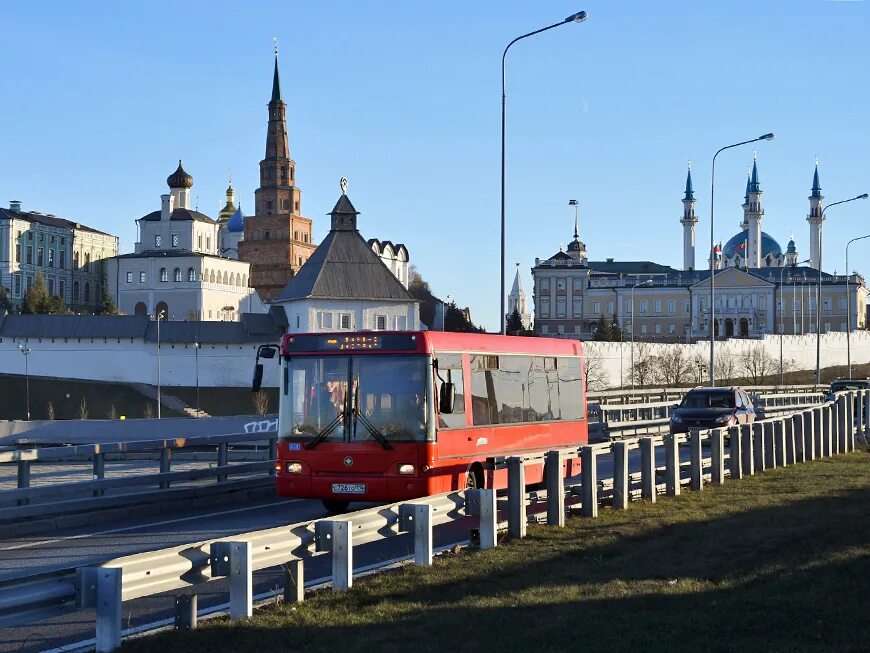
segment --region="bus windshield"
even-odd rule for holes
[[[346,356],[298,356],[287,359],[283,398],[289,424],[281,429],[281,438],[317,439],[324,442],[374,440],[377,436],[367,427],[366,422],[388,441],[422,441],[426,439],[430,420],[428,359],[423,356],[380,356],[376,355]]]

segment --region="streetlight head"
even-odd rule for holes
[[[774,134],[772,133],[768,133],[763,135],[757,140],[765,140],[769,141],[774,139]]]
[[[858,199],[866,199],[868,198],[868,194],[866,193],[863,194],[858,196]]]
[[[564,22],[568,23],[569,22],[583,22],[587,19],[588,15],[586,11],[581,11],[567,17]]]
[[[575,206],[579,204],[578,200],[574,199],[572,199],[568,201],[570,206]]]

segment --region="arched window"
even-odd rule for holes
[[[182,280],[182,273],[180,268],[175,268],[174,271],[174,281],[177,282],[181,282]]]
[[[195,269],[191,267],[188,271],[188,281],[192,282],[196,282],[197,280],[196,270]]]
[[[90,300],[90,285],[87,281],[84,286],[84,302],[89,304]]]
[[[224,285],[228,285],[229,281],[228,280],[228,273],[225,271],[224,270],[223,277],[223,283]]]
[[[80,289],[79,282],[75,281],[73,285],[73,301],[78,303],[79,299]]]
[[[79,252],[74,252],[73,255],[73,264],[74,268],[78,268],[79,266]]]
[[[209,280],[211,284],[216,282],[215,277],[215,273],[212,269]]]
[[[300,255],[298,258],[298,264],[301,268],[302,264],[302,258]]]
[[[85,266],[89,266],[91,262],[91,257],[90,253],[86,253],[85,256]]]
[[[159,274],[159,276],[160,282],[168,282],[168,272],[166,268],[161,268]]]
[[[307,243],[308,241],[308,237],[307,233],[303,233],[303,242]]]
[[[203,281],[208,282],[209,280],[209,272],[207,268],[205,268],[202,276]]]
[[[160,316],[162,315],[161,319],[166,320],[170,319],[167,302],[162,301],[157,303],[155,311],[156,311],[155,315]]]
[[[247,279],[246,275],[242,275],[242,283],[243,287],[247,287]]]
[[[298,231],[294,231],[294,240],[298,240],[299,238]]]
[[[270,238],[270,233],[269,231],[265,231],[264,234],[264,238],[265,240],[269,240]]]
[[[147,306],[142,302],[138,302],[135,306],[134,310],[134,314],[138,316],[147,315]]]

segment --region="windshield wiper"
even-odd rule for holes
[[[386,450],[391,450],[392,446],[384,435],[369,421],[367,417],[356,408],[353,408],[352,414],[358,421],[362,423],[364,427],[381,445]]]
[[[340,410],[334,419],[309,442],[305,445],[305,449],[312,449],[325,440],[344,420],[345,412],[344,410]]]

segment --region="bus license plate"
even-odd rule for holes
[[[365,494],[366,490],[366,485],[363,483],[332,483],[332,490],[333,494]]]

